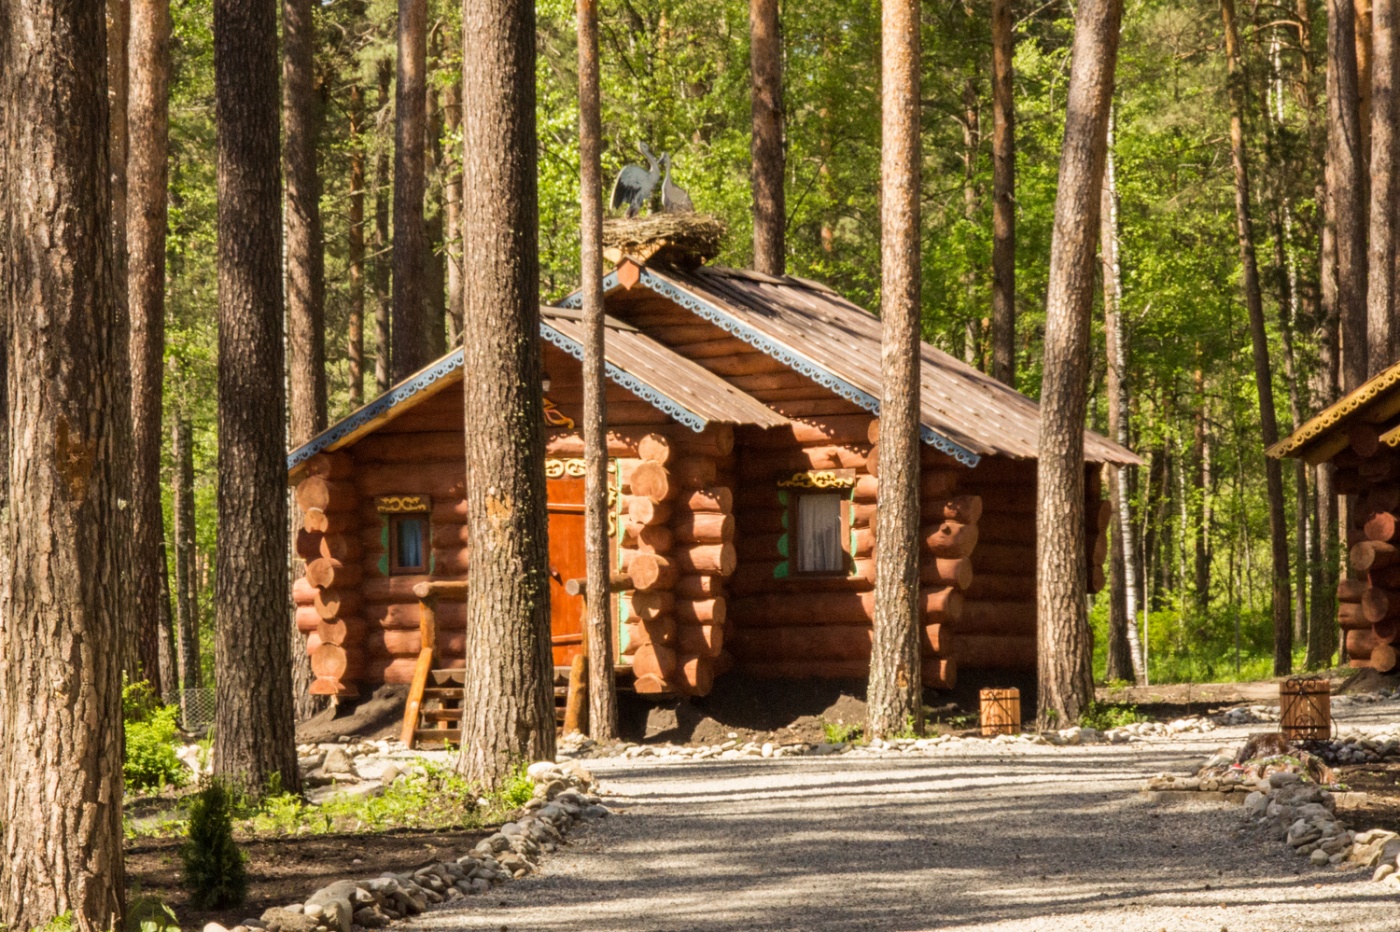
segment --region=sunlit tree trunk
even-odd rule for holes
[[[1330,212],[1329,220],[1335,245],[1335,284],[1342,343],[1342,387],[1347,393],[1359,387],[1367,376],[1366,239],[1365,185],[1358,97],[1358,73],[1353,0],[1328,0],[1327,134],[1329,186],[1327,202]]]
[[[373,281],[376,301],[375,318],[376,351],[375,372],[376,393],[386,392],[391,384],[391,320],[393,307],[390,276],[392,261],[390,250],[390,196],[393,185],[387,148],[381,145],[376,159],[375,170],[375,223]],[[393,64],[387,59],[381,59],[377,71],[379,112],[382,120],[389,112]]]
[[[1370,142],[1370,194],[1367,310],[1368,375],[1376,375],[1393,361],[1392,320],[1396,306],[1395,287],[1396,244],[1394,232],[1400,176],[1395,165],[1397,120],[1396,89],[1398,45],[1395,40],[1396,0],[1376,0],[1373,12]]]
[[[1014,388],[1016,383],[1015,366],[1015,125],[1013,65],[1014,59],[1014,39],[1010,0],[991,0],[993,134],[992,139],[993,178],[992,315],[992,374],[994,378]]]
[[[920,107],[920,0],[885,0],[882,7],[881,305],[882,332],[881,464],[876,521],[878,538],[883,542],[876,552],[875,614],[868,691],[869,735],[884,737],[911,727],[922,731],[922,693],[917,598],[919,585],[920,373],[921,264],[920,259],[921,180]]]
[[[349,374],[349,401],[353,409],[364,402],[365,245],[364,224],[365,177],[364,126],[364,87],[356,80],[349,89],[348,124],[349,172],[347,254],[350,305],[348,317],[347,354]]]
[[[1065,127],[1051,247],[1039,437],[1037,500],[1038,677],[1039,721],[1043,727],[1076,722],[1093,697],[1092,640],[1086,613],[1086,558],[1084,540],[1084,471],[1083,440],[1086,418],[1090,315],[1095,287],[1095,245],[1098,237],[1101,195],[1122,8],[1121,0],[1084,0],[1077,7]]]
[[[751,158],[755,270],[770,275],[782,275],[785,271],[785,235],[786,215],[784,185],[785,175],[783,88],[782,81],[782,43],[779,16],[779,0],[750,0],[750,46],[752,97],[751,109],[752,129]]]

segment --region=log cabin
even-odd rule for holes
[[[1315,466],[1327,464],[1332,467],[1335,493],[1352,504],[1345,517],[1348,575],[1337,584],[1338,616],[1343,654],[1352,668],[1371,668],[1386,674],[1400,666],[1396,645],[1400,630],[1400,363],[1388,368],[1313,417],[1286,438],[1268,448],[1267,455],[1276,458],[1295,458]]]
[[[612,603],[620,685],[648,696],[703,695],[731,668],[765,678],[865,678],[871,649],[879,471],[879,322],[818,282],[712,267],[689,269],[624,259],[605,281],[609,477],[614,568],[622,587]],[[347,696],[382,683],[409,683],[422,645],[416,585],[464,578],[468,551],[465,529],[461,382],[462,353],[456,350],[289,454],[289,474],[304,521],[297,552],[309,562],[294,590],[298,628],[306,634],[318,693]],[[951,689],[961,668],[995,677],[1031,673],[1036,669],[1035,459],[1037,403],[926,343],[922,361],[921,551],[922,679],[927,687]],[[565,667],[580,648],[580,601],[564,585],[583,575],[580,300],[576,295],[542,311],[552,632],[556,667]],[[1096,434],[1085,433],[1085,550],[1089,588],[1102,588],[1108,517],[1099,477],[1103,464],[1137,464],[1134,454]],[[462,662],[466,606],[446,601],[437,608],[436,665]]]

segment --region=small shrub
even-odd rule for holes
[[[1091,702],[1081,715],[1080,725],[1102,731],[1140,722],[1147,720],[1147,716],[1141,714],[1135,705]]]
[[[154,713],[162,708],[162,704],[153,687],[146,681],[131,683],[123,681],[123,719],[125,723],[142,722],[148,721]]]
[[[508,810],[513,810],[522,806],[534,796],[534,783],[527,775],[526,768],[522,765],[510,776],[497,794],[502,806]]]
[[[124,775],[128,786],[140,791],[158,790],[166,785],[180,786],[186,783],[188,772],[185,766],[176,755],[174,746],[179,734],[176,722],[178,710],[175,706],[158,706],[143,712],[145,717],[128,720],[125,725]]]
[[[863,726],[858,724],[849,725],[842,723],[823,722],[822,725],[825,741],[830,744],[845,744],[860,740],[863,736]]]
[[[222,782],[213,781],[197,795],[191,807],[188,839],[181,851],[191,902],[200,910],[239,906],[245,899],[248,885],[244,858],[233,837],[232,812],[234,801],[228,789]]]
[[[137,896],[128,905],[125,918],[125,932],[180,932],[176,914],[161,898],[153,896]]]

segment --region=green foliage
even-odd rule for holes
[[[71,910],[54,917],[35,930],[35,932],[72,932],[77,926]]]
[[[158,897],[141,895],[133,898],[128,904],[125,917],[125,932],[180,932],[177,916],[170,906]]]
[[[1140,713],[1135,705],[1124,703],[1109,703],[1091,702],[1087,709],[1083,711],[1080,717],[1080,725],[1102,731],[1148,720],[1148,717]]]
[[[177,723],[178,707],[162,705],[149,684],[143,682],[123,686],[124,737],[124,775],[127,786],[138,791],[158,790],[167,785],[181,787],[188,779],[188,770],[175,754],[175,745],[180,738]]]
[[[511,775],[502,787],[497,795],[502,805],[510,809],[520,808],[534,796],[534,782],[527,776],[526,768],[522,763]]]
[[[216,780],[210,782],[197,796],[191,806],[188,839],[180,851],[185,870],[185,883],[196,908],[211,909],[241,905],[246,897],[248,884],[244,857],[233,837],[233,818],[234,797],[222,782]]]
[[[864,734],[863,726],[859,724],[847,724],[840,722],[830,722],[822,721],[822,727],[825,740],[827,744],[844,744],[860,741]]]

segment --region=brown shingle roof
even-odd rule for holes
[[[640,282],[715,323],[870,410],[879,410],[881,327],[878,319],[822,284],[791,276],[778,277],[719,267],[702,267],[691,272],[647,267]],[[988,454],[1025,459],[1037,457],[1039,404],[926,342],[922,349],[921,415],[925,441],[967,461]],[[1094,432],[1085,431],[1085,461],[1136,465],[1142,462],[1134,453]]]
[[[1276,458],[1300,458],[1311,464],[1321,463],[1329,459],[1348,445],[1348,429],[1357,424],[1381,425],[1400,414],[1400,362],[1378,374],[1306,422],[1291,435],[1268,448],[1266,454]],[[1383,432],[1381,441],[1392,448],[1400,447],[1400,428]]]

